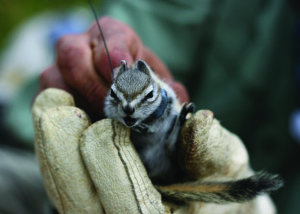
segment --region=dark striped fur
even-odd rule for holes
[[[249,177],[239,180],[222,182],[206,183],[196,182],[192,183],[188,183],[166,186],[158,186],[156,187],[163,197],[170,200],[181,201],[199,201],[203,202],[210,203],[224,204],[232,202],[242,203],[253,199],[257,196],[262,194],[269,193],[277,190],[283,186],[283,182],[281,178],[276,175],[272,175],[262,172],[261,172]]]

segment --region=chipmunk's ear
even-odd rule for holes
[[[136,67],[139,71],[146,72],[144,71],[148,68],[147,67],[144,61],[140,60],[138,60],[136,66]]]
[[[128,71],[128,69],[127,62],[125,60],[121,60],[120,63],[120,68],[119,66],[117,74],[114,75],[114,78],[118,75],[126,71]]]
[[[142,60],[138,60],[136,63],[136,68],[137,70],[145,73],[149,75],[149,68],[147,64],[143,61]]]
[[[128,70],[127,62],[125,60],[121,60],[120,65],[120,71],[124,71],[123,72]]]

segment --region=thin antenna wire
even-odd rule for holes
[[[110,65],[112,74],[113,76],[113,68],[112,64],[108,50],[105,40],[100,24],[98,20],[98,17],[94,8],[90,0],[88,0],[88,1],[93,12],[94,16],[96,20],[96,22],[100,31],[102,39],[103,39],[103,42],[106,50]]]

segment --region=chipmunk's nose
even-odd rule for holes
[[[132,115],[135,111],[136,110],[128,105],[124,107],[123,106],[123,110],[126,115]]]

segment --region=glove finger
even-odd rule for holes
[[[194,179],[211,179],[211,177],[219,177],[238,178],[247,176],[251,174],[248,162],[248,155],[245,147],[240,139],[235,135],[226,130],[214,117],[212,112],[207,110],[202,110],[195,113],[192,117],[187,120],[182,129],[180,138],[181,146],[181,153],[184,166],[190,176]]]
[[[38,118],[42,113],[44,111],[47,109],[59,106],[75,106],[73,97],[68,93],[62,90],[53,88],[49,88],[40,93],[36,98],[33,105],[32,112],[34,120]]]
[[[82,155],[91,177],[98,192],[99,197],[106,213],[164,213],[164,207],[161,201],[161,196],[153,186],[139,157],[130,141],[130,131],[120,123],[110,119],[106,119],[98,122],[89,127],[84,133],[81,143],[81,149]]]
[[[35,124],[35,143],[37,156],[40,166],[44,182],[48,195],[60,213],[103,213],[101,205],[95,192],[96,192],[82,161],[79,150],[79,140],[82,133],[90,124],[88,117],[83,111],[77,108],[69,106],[64,106],[53,108],[48,108],[61,105],[72,104],[72,102],[66,102],[65,98],[70,101],[71,96],[67,93],[56,89],[50,89],[41,93],[37,98],[33,107],[33,112]]]

